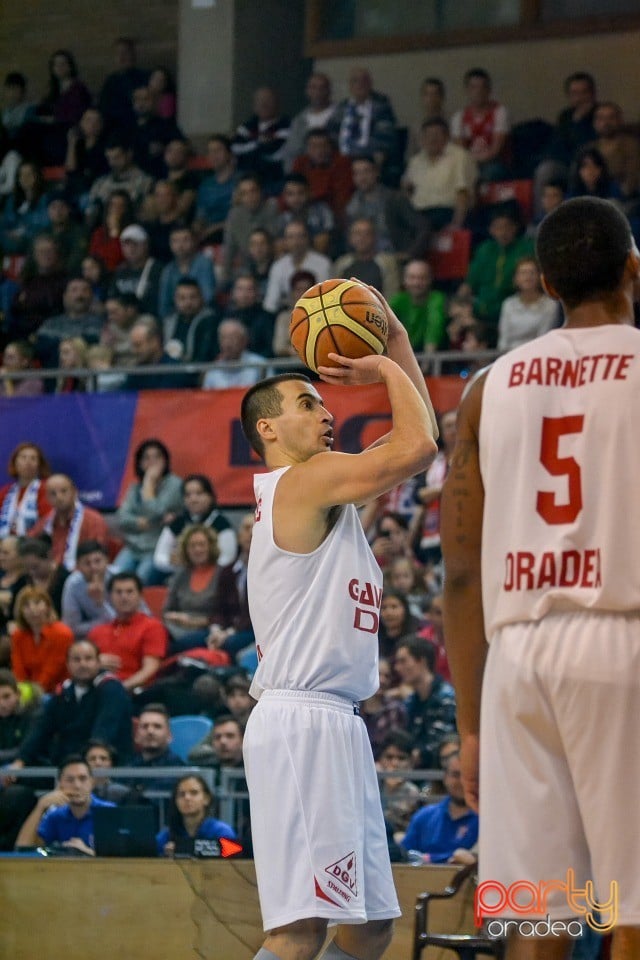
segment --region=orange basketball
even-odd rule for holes
[[[330,351],[353,359],[383,352],[387,343],[388,325],[385,313],[378,299],[365,285],[347,279],[332,279],[313,285],[297,302],[292,313],[289,330],[291,342],[299,357],[308,367],[317,372],[318,366],[337,366],[327,358]]]

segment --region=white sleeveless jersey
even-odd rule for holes
[[[356,701],[370,697],[378,688],[378,643],[379,609],[382,591],[382,573],[368,545],[355,506],[344,506],[334,527],[321,545],[310,554],[296,554],[280,549],[274,541],[272,511],[275,488],[287,467],[269,473],[256,475],[254,481],[257,506],[248,565],[248,597],[250,614],[255,633],[259,661],[250,692],[257,700],[264,689],[309,690],[340,695]]]
[[[629,326],[615,324],[590,328],[554,330],[498,359],[485,379],[480,426],[480,466],[485,492],[482,540],[482,580],[486,637],[506,623],[538,620],[549,611],[581,608],[623,612],[640,610],[640,497],[637,490],[640,471],[640,332]]]

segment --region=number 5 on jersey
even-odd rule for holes
[[[582,433],[584,425],[584,415],[574,415],[556,418],[543,417],[542,426],[540,460],[548,473],[555,477],[566,476],[568,484],[568,503],[558,503],[555,492],[545,491],[537,491],[536,510],[546,523],[556,525],[574,522],[581,512],[583,505],[580,464],[572,457],[559,457],[560,440],[565,435]]]

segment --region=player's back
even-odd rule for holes
[[[483,603],[487,636],[502,624],[538,619],[550,611],[581,608],[602,611],[640,610],[640,498],[636,492],[640,471],[640,437],[637,420],[640,407],[640,332],[625,324],[558,329],[501,357],[489,371],[484,386],[480,427],[480,466],[485,493],[482,546]]]

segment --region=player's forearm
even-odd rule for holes
[[[391,329],[387,345],[388,356],[397,363],[409,378],[415,387],[427,410],[431,429],[431,435],[436,440],[438,436],[438,429],[435,414],[424,376],[421,370],[405,329],[400,325]]]
[[[399,364],[385,360],[381,365],[381,374],[388,393],[392,416],[392,427],[388,438],[389,456],[396,455],[402,459],[410,458],[415,460],[413,474],[426,468],[437,451],[431,417],[432,413],[425,401],[423,393],[418,390],[412,379]]]
[[[36,846],[40,841],[38,834],[38,828],[45,811],[44,811],[39,802],[24,822],[18,834],[15,844],[15,848]]]
[[[446,576],[443,593],[444,634],[447,657],[456,694],[457,714],[457,726],[461,735],[478,734],[480,723],[480,707],[483,675],[488,647],[485,639],[482,613],[480,577],[455,578]]]

